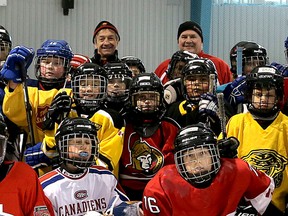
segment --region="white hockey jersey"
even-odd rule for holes
[[[63,169],[59,168],[48,173],[40,177],[40,181],[45,194],[51,201],[56,215],[60,216],[67,215],[83,215],[87,212],[92,211],[96,211],[102,213],[106,211],[117,196],[116,206],[123,202],[129,200],[122,190],[115,176],[107,169],[99,166],[94,166],[89,168],[83,174],[71,174]]]

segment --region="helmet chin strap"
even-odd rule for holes
[[[63,174],[70,177],[76,178],[81,176],[86,172],[87,168],[83,167],[79,167],[72,164],[66,161],[61,165],[60,169],[62,174]],[[75,167],[75,169],[72,170],[72,165],[74,169]]]

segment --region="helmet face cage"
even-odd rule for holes
[[[198,103],[201,95],[208,92],[209,90],[210,82],[212,79],[210,81],[210,76],[212,73],[215,77],[215,79],[213,79],[213,84],[210,85],[213,86],[213,94],[217,84],[217,75],[214,63],[210,60],[206,59],[195,59],[190,61],[189,61],[183,69],[182,73],[183,75],[183,81],[182,86],[185,99],[193,103]]]
[[[59,154],[62,161],[66,162],[75,166],[81,169],[89,167],[95,164],[95,161],[98,156],[98,145],[99,143],[95,135],[93,135],[89,133],[70,133],[72,134],[67,134],[60,137],[58,141]],[[95,133],[96,134],[96,130]]]
[[[3,41],[1,42],[0,40],[0,61],[5,61],[8,55],[11,50],[11,44],[7,43],[9,42]]]
[[[132,82],[129,89],[129,93],[130,105],[132,109],[136,116],[143,119],[156,120],[158,121],[164,113],[165,109],[163,98],[164,92],[163,86],[160,80],[155,73],[142,73],[133,78]]]
[[[253,69],[254,68],[258,66],[263,66],[269,64],[269,59],[267,56],[267,52],[265,48],[258,44],[254,42],[247,41],[243,41],[238,43],[231,49],[230,54],[231,72],[235,74],[237,74],[237,47],[242,47],[242,74],[244,75],[250,73]]]
[[[38,80],[44,83],[63,83],[70,69],[70,62],[73,56],[73,54],[71,48],[66,41],[62,40],[46,40],[42,45],[40,49],[37,50],[37,54],[35,58],[35,75]],[[62,76],[56,77],[52,77],[46,76],[45,72],[44,72],[40,70],[45,69],[45,64],[53,66],[53,70],[58,70],[62,72],[62,67],[64,67]]]
[[[128,100],[129,96],[129,87],[132,79],[131,78],[131,77],[126,76],[123,74],[116,74],[112,75],[108,75],[107,97],[107,100],[116,103],[120,103]]]
[[[211,181],[220,168],[220,158],[219,151],[217,147],[214,143],[201,145],[195,146],[180,150],[175,153],[175,161],[177,169],[180,174],[184,179],[192,184],[197,185],[205,184],[206,182]]]
[[[176,51],[178,52],[174,53],[169,64],[167,72],[167,76],[169,79],[170,80],[181,77],[182,79],[182,70],[188,61],[195,58],[198,58],[198,56],[187,51]]]
[[[129,96],[129,88],[132,78],[132,72],[126,64],[124,63],[114,62],[116,63],[107,63],[104,67],[105,70],[106,68],[108,80],[107,93],[107,101],[115,103],[122,103],[128,100]]]
[[[92,74],[92,73],[90,74],[81,74],[74,76],[71,82],[73,94],[75,101],[75,102],[81,106],[90,107],[96,107],[100,106],[100,103],[106,98],[107,92],[107,78],[101,75]]]
[[[134,109],[144,114],[154,113],[160,111],[161,108],[160,93],[156,91],[138,91],[140,92],[133,93],[132,96],[132,104],[131,104]]]
[[[181,129],[178,133],[175,140],[175,151],[174,158],[176,166],[180,175],[186,180],[190,183],[197,187],[201,187],[208,186],[212,181],[215,176],[219,170],[221,165],[220,162],[220,156],[217,144],[217,137],[211,129],[206,127],[202,122],[197,124],[191,125]]]
[[[71,61],[63,57],[50,55],[46,55],[48,56],[36,56],[36,60],[35,58],[36,63],[35,68],[36,66],[36,78],[40,80],[41,82],[46,83],[63,83],[69,70],[69,62]],[[58,75],[60,77],[52,76],[46,76],[46,70],[48,74],[49,72],[49,67],[53,68],[54,72],[54,74]],[[60,71],[58,72],[55,71]]]
[[[249,111],[255,114],[263,117],[267,117],[276,113],[279,109],[279,103],[283,98],[283,78],[280,72],[273,67],[266,66],[264,67],[256,67],[251,73],[247,75],[247,89],[245,97],[248,103],[248,107]]]

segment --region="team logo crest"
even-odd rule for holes
[[[288,163],[287,159],[273,150],[269,149],[257,149],[259,150],[254,150],[250,151],[248,155],[247,155],[241,158],[246,161],[256,169],[264,172],[271,177],[272,177],[275,183],[275,188],[279,187],[281,184],[283,180],[283,172]]]
[[[43,121],[46,113],[47,113],[49,107],[48,105],[43,107],[38,107],[37,109],[36,120],[36,124],[38,128],[42,129],[43,127]]]
[[[34,216],[49,216],[50,214],[46,206],[36,206],[34,209]]]
[[[82,200],[87,198],[88,197],[88,193],[87,190],[78,190],[80,191],[76,191],[74,194],[75,199],[78,200]]]
[[[153,175],[160,170],[160,169],[163,165],[164,161],[164,158],[161,152],[157,149],[149,145],[146,141],[138,140],[132,145],[130,157],[131,161],[130,165],[135,169],[142,172],[143,174],[148,175]]]

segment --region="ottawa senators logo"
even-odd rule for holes
[[[134,169],[140,171],[147,176],[152,176],[156,174],[163,166],[164,162],[164,157],[162,153],[157,149],[149,145],[146,141],[138,140],[133,144],[133,145],[131,149],[130,160],[131,163],[127,165],[131,165]]]
[[[279,187],[281,184],[283,180],[283,172],[288,163],[287,159],[273,150],[269,149],[260,149],[256,150],[253,150],[249,152],[249,154],[241,158],[258,170],[265,172],[266,174],[274,179],[275,184],[275,188]]]

